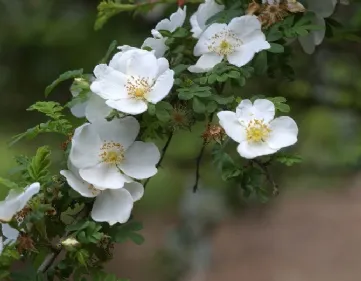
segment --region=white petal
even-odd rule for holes
[[[77,177],[74,173],[69,170],[63,170],[59,172],[62,175],[66,178],[68,185],[84,197],[93,197],[97,196],[100,192],[101,191],[97,192],[95,189],[94,190],[90,184],[79,177]]]
[[[269,43],[265,40],[265,36],[262,32],[257,30],[247,36],[247,41],[242,42],[244,43],[237,47],[235,51],[227,56],[227,60],[232,64],[237,66],[240,67],[245,65],[252,60],[255,54],[263,50],[269,49],[271,47]]]
[[[167,45],[166,47],[165,40],[166,42],[167,38],[156,38],[148,37],[150,38],[146,38],[141,48],[148,47],[155,51],[155,55],[158,59],[159,58],[163,57],[165,53],[169,48]]]
[[[169,70],[169,63],[167,59],[163,57],[162,58],[158,58],[157,60],[158,70],[157,77],[159,77],[161,75],[165,72]]]
[[[324,18],[326,18],[332,15],[334,11],[337,1],[338,0],[324,0],[314,1],[310,0],[312,1],[307,1],[307,9],[316,13]]]
[[[168,70],[158,77],[150,93],[148,94],[147,99],[149,102],[154,103],[154,104],[158,102],[168,95],[170,91],[173,86],[174,80],[174,71],[168,69]]]
[[[24,208],[29,200],[40,191],[40,183],[36,182],[26,187],[23,193],[22,192],[18,198],[18,199],[20,202],[20,209],[17,211],[19,211]]]
[[[236,113],[229,111],[222,111],[217,114],[217,117],[218,115],[220,125],[222,126],[225,131],[227,135],[235,141],[239,143],[245,140],[246,138],[246,131],[244,126],[242,126],[236,115]]]
[[[190,18],[190,22],[192,27],[191,30],[192,33],[192,37],[197,38],[199,38],[203,30],[199,25],[197,17],[197,13],[194,13]],[[202,5],[201,3],[200,7]]]
[[[126,149],[133,144],[139,132],[140,127],[139,123],[133,116],[128,116],[120,119],[114,119],[110,121],[95,121],[92,125],[102,141],[113,141],[122,145],[124,149]]]
[[[86,181],[96,186],[108,189],[115,189],[122,188],[126,182],[130,180],[124,176],[115,165],[103,163],[101,163],[95,166],[85,169],[80,169],[79,172],[81,177]]]
[[[261,30],[261,23],[256,16],[252,15],[244,15],[246,16],[237,17],[232,19],[230,23],[228,25],[228,29],[245,43],[247,40],[246,39],[248,35],[253,33],[256,30]]]
[[[91,215],[94,221],[101,222],[107,222],[111,225],[117,223],[125,223],[129,219],[133,205],[133,199],[129,192],[125,189],[121,188],[120,189],[110,190],[106,190],[101,193],[96,199],[94,203]]]
[[[130,48],[132,49],[127,49],[122,52],[120,52],[116,53],[110,61],[109,63],[109,67],[111,67],[116,70],[120,72],[125,74],[127,70],[127,63],[132,56],[136,53],[143,50],[141,50],[137,48]]]
[[[193,73],[202,73],[210,71],[213,67],[222,61],[223,58],[224,57],[215,53],[206,53],[200,57],[195,65],[188,67],[188,70]]]
[[[310,54],[314,53],[316,45],[315,44],[314,40],[314,36],[311,32],[310,34],[298,38],[299,42],[305,53]]]
[[[155,28],[155,29],[159,31],[162,30],[166,30],[172,32],[174,32],[177,28],[182,26],[185,20],[186,14],[186,8],[185,6],[183,10],[179,7],[177,11],[170,16],[170,19],[164,19],[157,24]]]
[[[15,242],[17,239],[19,235],[19,231],[13,228],[8,224],[4,224],[6,223],[2,224],[2,232],[5,238],[6,237],[10,242]]]
[[[254,50],[253,50],[249,48],[243,48],[240,48],[240,50],[234,52],[226,56],[229,63],[236,66],[241,67],[245,65],[252,60],[255,54]]]
[[[193,33],[193,37],[198,39],[201,34],[206,28],[206,23],[208,19],[217,13],[223,10],[224,10],[224,6],[222,5],[217,4],[214,0],[206,0],[205,3],[200,4],[198,8],[196,13],[194,13],[190,19],[190,22],[192,27],[191,32]]]
[[[2,231],[2,232],[5,238],[6,238],[12,242],[15,242],[17,239],[19,235],[19,231],[16,229],[15,229],[8,224],[7,223],[3,223],[2,225],[1,223]]]
[[[266,123],[270,122],[274,117],[275,113],[275,109],[274,104],[270,101],[266,99],[258,99],[254,102],[253,106],[250,100],[242,100],[242,101],[238,106],[236,110],[237,117],[242,123],[242,121],[246,123],[246,124],[251,120],[253,119],[262,120]]]
[[[105,100],[96,95],[92,94],[87,103],[87,106],[85,110],[85,115],[88,121],[93,122],[97,120],[104,120],[111,112],[112,110],[113,109],[106,105]]]
[[[3,239],[0,235],[0,256],[2,254],[3,248],[4,247],[3,244]]]
[[[155,53],[147,51],[141,50],[139,52],[135,52],[133,56],[128,60],[127,71],[127,75],[138,77],[144,77],[152,79],[156,77],[158,72],[158,68],[157,59],[154,54]]]
[[[140,114],[146,111],[147,109],[147,104],[143,101],[130,98],[126,98],[128,99],[122,99],[115,101],[110,100],[106,101],[106,104],[111,107],[121,112],[134,115]]]
[[[0,221],[5,222],[6,222],[10,221],[15,214],[20,210],[21,210],[20,205],[21,204],[19,200],[17,200],[17,195],[18,197],[19,193],[17,193],[13,190],[10,190],[9,194],[6,198],[5,200],[0,202]]]
[[[88,122],[80,127],[77,128],[72,139],[72,144],[69,157],[71,161],[76,167],[81,168],[90,167],[96,165],[99,161],[99,150],[102,144],[102,142],[97,133],[92,126]]]
[[[72,107],[70,109],[71,113],[76,117],[78,118],[82,118],[85,117],[85,110],[87,105],[87,101],[84,102],[76,104]]]
[[[250,159],[261,156],[275,153],[278,150],[270,148],[266,142],[248,143],[250,142],[244,141],[242,142],[241,142],[237,148],[237,151],[240,155],[241,156],[245,158]]]
[[[139,200],[143,197],[144,193],[144,188],[142,184],[138,182],[130,182],[132,183],[127,183],[124,185],[124,189],[125,189],[129,192],[132,197],[134,202]]]
[[[270,122],[270,126],[271,132],[269,137],[267,140],[268,145],[272,148],[277,149],[293,145],[297,142],[298,128],[296,122],[292,118],[285,116],[274,119],[274,120]]]
[[[155,167],[158,162],[160,158],[160,153],[157,147],[152,143],[148,143],[137,141],[125,152],[125,158],[123,162],[119,164],[119,168],[127,175],[134,178],[139,179],[143,179],[151,177],[157,173],[157,168]]]
[[[124,74],[104,64],[102,64],[95,67],[94,72],[96,78],[94,82],[90,86],[91,91],[98,95],[104,99],[117,99],[122,98],[127,96],[127,94],[125,86],[127,82],[127,76]]]
[[[34,183],[25,188],[23,192],[20,192],[16,190],[10,190],[9,194],[8,195],[5,199],[5,200],[0,202],[0,221],[5,222],[10,221],[15,214],[19,211],[23,209],[29,200],[36,194],[40,191],[40,184],[38,183]]]
[[[314,42],[316,46],[321,44],[325,36],[326,30],[326,26],[324,18],[320,17],[321,16],[316,16],[316,17],[312,23],[313,24],[323,27],[323,29],[314,31],[312,33],[314,38]]]
[[[227,30],[227,24],[214,23],[208,27],[201,35],[195,47],[193,52],[195,56],[200,56],[203,54],[209,53],[209,51],[208,47],[213,43],[214,43],[214,36],[221,33],[225,33]]]
[[[262,119],[266,122],[270,122],[274,118],[275,114],[275,108],[274,104],[270,101],[266,99],[256,99],[253,104],[255,115],[257,118]]]

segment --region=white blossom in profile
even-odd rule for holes
[[[105,119],[111,112],[113,109],[106,105],[105,100],[90,91],[90,90],[85,93],[84,100],[77,103],[70,108],[71,113],[76,117],[81,118],[85,117],[88,121],[92,122],[99,119]],[[70,89],[71,93],[75,99],[83,90],[81,86],[82,83],[88,83],[81,78],[75,80]],[[93,81],[95,77],[91,77],[90,80]]]
[[[210,71],[216,64],[220,63],[223,59],[227,60],[230,64],[240,67],[245,65],[252,60],[255,54],[263,50],[270,48],[270,44],[266,40],[265,36],[261,29],[261,24],[257,17],[252,15],[247,15],[245,16],[233,18],[229,24],[225,24],[215,23],[209,26],[201,35],[194,49],[194,55],[200,57],[195,65],[189,67],[188,70],[195,73],[201,73]]]
[[[106,101],[107,105],[121,112],[134,115],[142,113],[146,111],[149,103],[156,104],[168,95],[173,85],[174,79],[174,71],[169,69],[169,62],[164,58],[157,59],[153,52],[139,49],[130,49],[125,51],[115,54],[108,65],[104,64],[97,65],[94,70],[95,80],[90,87],[92,91]]]
[[[315,50],[316,46],[320,45],[324,39],[326,30],[325,18],[330,17],[333,13],[337,4],[337,0],[316,0],[318,1],[310,0],[306,0],[307,6],[308,11],[314,12],[314,17],[313,15],[311,24],[316,25],[321,27],[323,29],[312,31],[307,35],[298,38],[301,45],[304,51],[308,54],[312,54]]]
[[[161,20],[151,32],[153,37],[147,37],[141,47],[142,48],[148,47],[155,51],[155,57],[159,58],[163,57],[165,53],[169,48],[165,43],[168,37],[163,37],[159,31],[164,30],[172,33],[179,27],[183,26],[186,16],[186,5],[183,9],[179,7],[175,13],[171,14],[170,18],[165,19]]]
[[[0,201],[0,221],[3,222],[9,222],[17,212],[21,211],[26,205],[29,200],[40,191],[40,184],[37,182],[28,186],[22,191],[14,190],[10,190],[9,194],[7,196],[4,201]]]
[[[144,193],[144,188],[141,183],[135,182],[125,183],[122,188],[108,189],[104,188],[104,187],[91,184],[82,179],[77,168],[68,160],[68,170],[62,170],[60,173],[66,178],[68,185],[84,197],[95,198],[91,213],[91,216],[94,221],[103,222],[107,222],[111,225],[118,223],[125,223],[129,219],[135,201],[137,201],[141,199]]]
[[[220,5],[215,2],[215,0],[206,0],[204,3],[200,4],[196,12],[191,16],[190,21],[192,27],[191,31],[193,35],[194,38],[198,38],[201,34],[206,28],[207,27],[206,23],[208,19],[219,12],[224,10],[224,5]]]
[[[237,107],[236,112],[228,111],[222,111],[217,114],[219,119],[220,124],[224,129],[227,135],[239,144],[237,150],[242,157],[250,159],[261,156],[272,154],[285,147],[291,146],[297,142],[298,128],[296,123],[292,118],[285,116],[275,118],[275,107],[273,103],[266,99],[258,99],[253,103],[249,100],[243,100]]]
[[[101,122],[87,123],[76,129],[73,138],[69,158],[72,164],[79,170],[79,174],[82,179],[92,185],[108,189],[115,189],[122,188],[124,184],[134,181],[130,178],[141,179],[145,179],[151,177],[157,173],[156,165],[161,157],[158,148],[152,143],[147,143],[135,140],[139,132],[140,126],[138,122],[134,117],[129,116],[121,119],[114,119],[109,122]]]

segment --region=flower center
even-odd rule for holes
[[[220,55],[225,56],[230,54],[234,52],[236,48],[242,45],[242,41],[232,32],[227,30],[224,30],[220,32],[211,37],[211,42],[208,48],[209,51],[214,52]]]
[[[102,162],[109,164],[113,164],[115,165],[121,163],[124,159],[124,150],[123,146],[119,143],[118,143],[111,141],[105,141],[100,149],[100,153],[99,155],[101,159],[101,163]]]
[[[137,100],[146,100],[146,98],[148,94],[151,90],[151,84],[149,83],[149,79],[145,78],[136,78],[132,76],[131,77],[127,82],[126,87],[129,96]]]
[[[259,142],[263,142],[268,138],[271,131],[267,124],[265,124],[263,120],[252,119],[249,123],[246,129],[246,133],[247,141],[252,143]]]

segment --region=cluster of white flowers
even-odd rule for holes
[[[168,60],[164,56],[168,49],[165,35],[174,32],[185,23],[186,7],[180,8],[167,19],[160,21],[152,31],[153,36],[146,39],[142,45],[143,49],[127,46],[117,47],[120,51],[113,56],[108,65],[100,64],[95,67],[86,101],[73,107],[72,111],[75,116],[87,118],[89,122],[76,129],[72,141],[67,170],[60,171],[70,186],[84,197],[94,197],[95,201],[91,214],[93,220],[112,224],[126,222],[129,218],[135,201],[140,200],[145,190],[140,180],[154,176],[157,172],[157,164],[160,158],[159,150],[154,144],[136,141],[140,127],[136,118],[129,116],[107,122],[105,118],[114,109],[126,115],[136,115],[146,112],[149,103],[156,104],[170,94],[174,81],[174,71],[170,69]],[[214,0],[206,0],[190,18],[192,34],[198,41],[194,49],[194,55],[200,57],[195,65],[188,67],[189,72],[201,73],[209,71],[224,59],[236,66],[241,67],[250,62],[256,53],[271,48],[261,29],[261,24],[256,16],[243,16],[234,18],[228,25],[216,23],[207,25],[207,21],[210,17],[223,10],[225,6],[217,4]],[[297,127],[294,121],[288,117],[274,118],[275,110],[274,105],[266,100],[257,100],[253,107],[250,101],[243,101],[237,109],[237,113],[224,111],[219,113],[220,124],[231,138],[240,143],[238,151],[242,157],[251,158],[275,152],[281,148],[295,143],[297,138]],[[75,88],[71,90],[74,96],[79,95],[79,90]]]

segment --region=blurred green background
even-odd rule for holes
[[[44,100],[44,88],[66,70],[84,68],[84,72],[89,73],[103,56],[112,40],[117,40],[120,45],[140,46],[145,38],[150,36],[150,30],[156,23],[139,16],[135,18],[125,13],[114,17],[99,31],[93,30],[98,0],[0,0],[0,156],[0,176],[6,177],[8,170],[14,167],[13,156],[17,154],[33,155],[38,146],[50,143],[54,149],[54,159],[61,159],[60,143],[65,140],[57,136],[46,135],[31,141],[23,141],[10,148],[6,145],[11,137],[45,120],[39,113],[25,111],[35,101]],[[340,38],[336,40],[326,40],[314,55],[306,55],[295,41],[295,52],[292,63],[296,71],[296,80],[291,82],[284,79],[272,79],[264,77],[255,77],[238,93],[241,97],[263,94],[271,96],[286,96],[292,109],[291,115],[297,122],[300,128],[299,141],[291,150],[301,155],[304,162],[291,168],[274,167],[275,179],[280,182],[281,189],[309,189],[342,187],[344,181],[356,174],[360,168],[361,142],[361,129],[360,125],[361,109],[361,59],[360,42]],[[137,207],[140,212],[144,210],[160,213],[166,210],[176,210],[178,201],[184,190],[191,188],[194,175],[195,160],[202,143],[200,136],[202,123],[191,132],[177,133],[172,142],[160,173],[150,182],[145,197]],[[347,29],[360,30],[361,22],[361,5],[356,3],[351,6],[339,6],[335,17],[345,23]],[[210,154],[208,150],[201,171],[204,186],[216,187],[223,193],[232,192],[221,181],[211,164]],[[62,102],[67,102],[71,98],[69,82],[60,85],[50,98]]]

